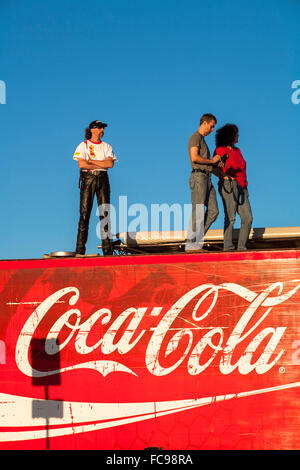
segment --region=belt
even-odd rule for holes
[[[98,175],[104,173],[108,173],[104,170],[81,170],[81,172],[85,175]]]
[[[192,169],[192,173],[195,172],[200,172],[206,174],[208,176],[212,175],[210,174],[212,173],[208,170],[196,169]]]

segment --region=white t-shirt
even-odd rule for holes
[[[98,142],[94,142],[90,140],[86,140],[88,141],[81,142],[78,147],[77,147],[73,156],[74,161],[79,159],[77,158],[81,158],[85,160],[103,160],[110,157],[115,161],[118,161],[113,151],[111,146],[107,143],[102,141]],[[99,169],[102,171],[107,171],[107,169]]]

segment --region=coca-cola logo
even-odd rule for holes
[[[81,293],[77,287],[71,286],[60,289],[45,298],[28,316],[17,338],[15,350],[15,359],[19,371],[27,377],[44,378],[86,369],[101,375],[101,380],[106,381],[106,376],[121,373],[140,382],[140,367],[134,367],[136,356],[149,376],[157,378],[170,377],[178,371],[187,377],[196,377],[214,367],[214,373],[224,377],[235,373],[243,377],[251,373],[261,376],[270,372],[286,353],[288,349],[293,351],[293,358],[299,362],[298,340],[290,335],[288,318],[280,318],[272,313],[290,299],[297,293],[300,287],[300,280],[273,283],[258,293],[237,283],[205,283],[188,290],[170,306],[162,305],[131,305],[116,314],[113,308],[101,307],[86,314],[80,306]],[[296,380],[289,383],[276,382],[276,377],[270,386],[255,386],[232,391],[192,394],[180,399],[174,399],[162,400],[154,395],[152,400],[140,400],[133,394],[131,401],[70,401],[66,395],[63,401],[44,400],[42,404],[38,401],[38,406],[51,408],[51,423],[46,431],[43,427],[44,418],[31,415],[33,397],[1,393],[2,411],[0,419],[0,428],[4,427],[6,431],[0,433],[0,442],[20,441],[70,435],[91,431],[101,430],[155,418],[221,402],[300,387],[300,382]],[[44,348],[43,354],[50,358],[68,351],[73,363],[50,369],[37,368],[30,360],[30,351],[38,332],[42,332]],[[151,318],[150,326],[145,320]]]
[[[217,362],[221,374],[227,375],[235,370],[244,375],[254,371],[258,374],[265,374],[277,363],[285,352],[280,343],[286,331],[286,326],[264,326],[264,322],[274,307],[283,303],[294,295],[300,287],[299,281],[293,281],[297,285],[285,293],[283,282],[273,283],[259,294],[236,283],[224,283],[219,285],[205,284],[196,287],[189,291],[173,304],[154,327],[145,352],[145,365],[148,371],[155,376],[164,376],[173,372],[186,360],[186,372],[191,375],[198,375],[208,368],[213,361]],[[90,315],[87,320],[82,321],[82,313],[76,306],[81,292],[75,287],[66,287],[55,292],[46,299],[32,312],[21,331],[16,344],[16,362],[20,371],[27,376],[43,377],[80,369],[91,369],[105,376],[114,372],[123,372],[138,376],[137,372],[126,365],[126,355],[145,339],[146,329],[136,333],[145,315],[157,316],[164,307],[156,306],[149,313],[147,307],[128,307],[112,321],[112,311],[107,308],[101,308]],[[51,314],[51,308],[68,295],[70,309],[60,315],[46,335],[45,353],[49,355],[57,354],[72,343],[79,355],[86,356],[97,351],[103,358],[90,361],[79,362],[63,368],[49,371],[33,370],[28,358],[31,340],[44,317]],[[221,292],[233,293],[248,302],[247,308],[240,314],[236,324],[232,325],[229,334],[222,326],[206,327],[198,342],[194,342],[195,330],[199,333],[205,320],[209,319],[218,304]],[[170,336],[172,326],[183,310],[197,299],[191,311],[191,319],[186,321],[190,326],[178,329]],[[93,328],[100,326],[106,325],[107,329],[101,338],[95,343],[91,345],[87,340]],[[162,350],[165,358],[180,349],[180,357],[174,353],[175,361],[167,366],[161,363]],[[125,358],[123,362],[105,358],[116,351]],[[68,331],[63,342],[47,341],[58,339],[60,333],[63,329]],[[235,352],[243,344],[243,349],[238,358],[233,359]],[[200,308],[205,303],[206,307],[204,311]]]

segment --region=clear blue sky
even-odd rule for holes
[[[88,2],[81,0],[0,0],[0,78],[6,85],[6,104],[0,104],[1,199],[2,203],[0,242],[0,259],[38,258],[51,251],[75,249],[79,207],[78,168],[72,157],[75,148],[83,139],[84,128],[96,118],[109,124],[103,139],[112,145],[119,161],[110,172],[112,202],[118,210],[119,195],[127,196],[129,205],[140,202],[150,208],[151,203],[190,204],[188,181],[190,171],[187,144],[190,134],[198,129],[200,115],[209,111],[218,117],[217,128],[228,122],[236,123],[240,130],[240,147],[247,162],[250,199],[256,227],[299,226],[300,122],[300,104],[292,104],[292,82],[300,79],[300,0],[211,1],[187,0],[105,0],[101,2]],[[91,216],[87,253],[95,253],[100,242],[96,235],[96,203]],[[220,217],[211,228],[223,228],[222,203],[218,195]],[[213,152],[215,139],[214,133],[206,139]]]

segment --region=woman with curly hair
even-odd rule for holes
[[[223,202],[225,219],[224,220],[224,251],[231,251],[235,249],[232,238],[234,224],[236,217],[236,213],[240,215],[241,223],[238,240],[237,250],[242,251],[247,249],[247,243],[252,223],[252,213],[248,195],[248,184],[246,174],[246,163],[239,148],[235,146],[238,143],[239,131],[237,126],[233,124],[227,124],[216,131],[216,149],[214,154],[222,156],[227,155],[228,157],[223,168],[220,168],[219,177],[219,192]]]

